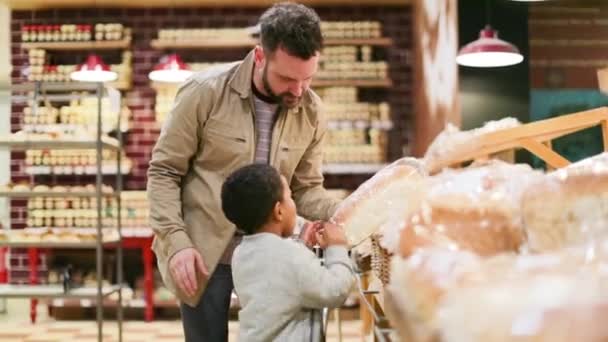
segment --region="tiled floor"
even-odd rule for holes
[[[41,315],[39,322],[35,324],[29,323],[28,319],[29,301],[10,300],[7,314],[0,314],[0,342],[60,342],[73,341],[82,342],[97,341],[97,327],[95,322],[85,321],[55,321],[44,316],[45,311],[43,307],[38,308]],[[126,321],[123,326],[123,342],[175,342],[184,340],[180,321],[160,321],[149,323],[134,321]],[[360,332],[361,325],[360,321],[343,321],[342,326],[342,341],[347,342],[361,341]],[[117,326],[115,322],[105,322],[103,331],[104,341],[112,342],[117,341]],[[338,334],[338,327],[332,318],[328,331],[327,341],[339,341]],[[230,322],[230,341],[236,341],[236,334],[238,330],[238,322]]]

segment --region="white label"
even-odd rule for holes
[[[92,305],[92,304],[91,300],[87,299],[81,299],[80,303],[82,307],[91,307]]]
[[[120,115],[121,105],[121,93],[117,90],[116,89],[111,87],[107,87],[108,94],[110,102],[110,112],[113,113],[117,113],[117,115]]]

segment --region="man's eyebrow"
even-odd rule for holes
[[[297,81],[297,79],[291,77],[280,73],[276,73],[281,77],[289,80]],[[310,79],[314,76],[314,72],[313,75],[311,75],[308,77],[303,80],[306,80]]]

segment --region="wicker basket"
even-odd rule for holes
[[[381,237],[377,234],[373,234],[371,237],[372,252],[371,257],[371,267],[376,277],[380,279],[383,285],[388,285],[390,278],[390,267],[392,254],[382,247],[379,241]]]

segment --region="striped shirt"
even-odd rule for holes
[[[272,133],[278,107],[278,104],[266,102],[257,96],[254,96],[255,116],[255,124],[257,135],[255,154],[254,162],[268,164],[269,162],[270,150],[272,138]]]
[[[272,139],[272,133],[278,110],[278,104],[274,103],[270,103],[261,98],[258,93],[254,91],[255,126],[257,137],[255,152],[254,162],[268,164],[270,161],[270,151]],[[220,264],[231,264],[232,255],[234,250],[242,240],[242,232],[237,231],[225,250],[220,260]],[[256,88],[252,85],[254,89]]]

